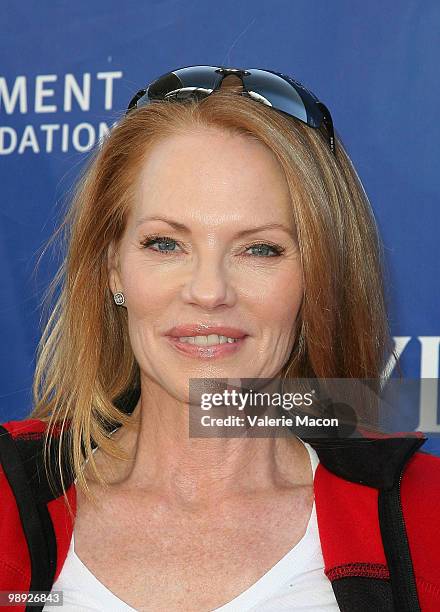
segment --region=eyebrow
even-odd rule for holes
[[[295,234],[294,230],[280,223],[274,223],[269,223],[256,227],[248,228],[240,231],[235,234],[234,237],[240,237],[263,230],[270,229],[279,229],[284,231],[290,235],[294,236]],[[149,221],[162,221],[168,224],[175,229],[182,232],[191,233],[191,230],[184,224],[168,218],[160,216],[144,216],[136,223],[136,227],[140,226],[143,223]]]

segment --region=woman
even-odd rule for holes
[[[295,435],[252,437],[188,437],[190,379],[379,378],[391,346],[384,305],[378,236],[367,198],[340,141],[335,139],[329,110],[296,81],[269,71],[201,67],[182,68],[160,78],[133,98],[126,116],[115,126],[84,173],[65,223],[68,253],[53,286],[62,289],[41,341],[35,380],[36,407],[27,421],[4,423],[1,445],[3,513],[0,585],[2,589],[63,592],[65,610],[185,610],[435,610],[440,604],[440,584],[433,513],[438,507],[439,460],[416,452],[424,441],[418,437],[305,444]]]

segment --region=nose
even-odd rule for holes
[[[194,267],[191,271],[190,276],[184,283],[182,293],[182,297],[185,303],[197,305],[204,309],[209,310],[225,305],[230,306],[235,302],[236,294],[230,281],[228,271],[224,269],[224,262],[216,260],[212,257],[208,257],[194,263]]]

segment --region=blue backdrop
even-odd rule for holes
[[[3,28],[0,44],[0,147],[1,181],[0,231],[1,318],[0,373],[0,421],[23,417],[31,411],[31,385],[36,345],[41,331],[39,323],[40,299],[58,264],[50,254],[43,257],[37,277],[32,273],[45,241],[54,229],[75,177],[99,137],[120,116],[132,94],[152,79],[173,68],[195,64],[205,64],[268,68],[290,74],[311,88],[331,109],[336,127],[352,157],[372,203],[381,230],[387,254],[391,328],[407,377],[438,379],[440,334],[438,233],[440,220],[438,170],[440,131],[438,116],[440,85],[438,74],[440,31],[440,4],[435,0],[386,2],[375,0],[366,3],[338,0],[263,0],[209,2],[202,0],[95,1],[20,3],[4,0],[1,5]],[[438,393],[418,394],[415,427],[434,434],[425,447],[440,453]]]

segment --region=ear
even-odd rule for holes
[[[115,243],[112,241],[109,246],[107,252],[107,258],[108,280],[109,287],[112,293],[115,293],[123,290],[122,284],[119,271],[119,258],[117,249]]]

